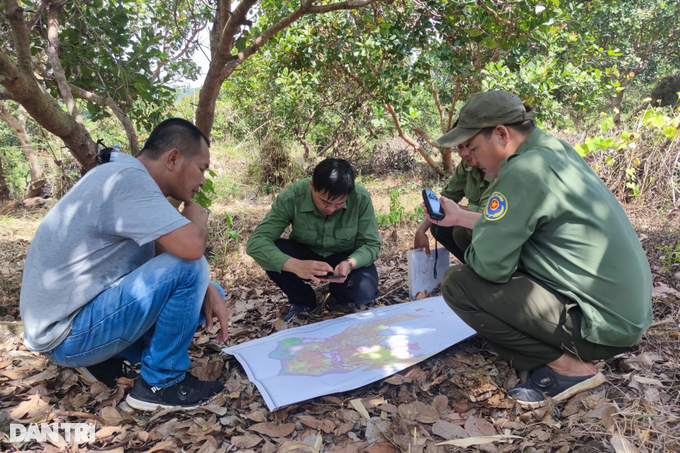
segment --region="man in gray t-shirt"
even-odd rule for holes
[[[205,182],[204,173],[210,164],[209,141],[201,131],[188,121],[176,118],[162,122],[153,130],[138,158],[114,151],[109,162],[89,171],[49,212],[38,229],[28,251],[21,291],[21,312],[25,327],[24,342],[30,350],[44,353],[57,364],[76,368],[86,377],[112,384],[120,373],[124,359],[141,364],[141,375],[127,400],[130,406],[142,410],[178,406],[192,409],[223,389],[221,382],[201,382],[186,372],[190,364],[187,350],[203,312],[210,331],[215,315],[223,326],[216,339],[221,342],[225,341],[228,316],[222,289],[209,282],[209,269],[203,254],[208,237],[206,228],[207,211],[190,200]],[[183,201],[185,206],[181,214],[166,200],[167,195]]]

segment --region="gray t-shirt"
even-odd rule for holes
[[[24,323],[24,342],[30,350],[38,352],[50,351],[60,344],[70,333],[72,322],[80,310],[102,292],[115,285],[125,276],[154,257],[154,240],[189,223],[166,199],[142,163],[132,156],[121,153],[112,153],[111,161],[90,171],[54,206],[41,223],[29,248],[24,270],[20,300],[21,315]]]

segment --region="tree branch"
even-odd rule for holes
[[[8,92],[3,90],[4,91],[0,91],[0,101],[13,101],[15,100],[13,96]]]
[[[74,96],[83,99],[105,106],[109,107],[124,127],[130,146],[131,154],[136,156],[139,152],[139,147],[138,138],[132,122],[113,99],[110,97],[101,96],[78,87],[69,83],[69,87]]]
[[[61,3],[51,3],[48,12],[48,28],[47,33],[48,43],[47,50],[48,60],[51,66],[58,89],[70,115],[75,118],[78,123],[83,124],[82,118],[72,94],[59,59],[58,51],[59,47],[58,26],[58,18],[59,12],[64,5]]]
[[[151,78],[152,80],[156,80],[159,76],[162,69],[170,60],[176,61],[181,58],[185,54],[187,53],[198,33],[205,28],[205,23],[202,27],[195,29],[190,37],[186,41],[186,43],[182,50],[176,55],[173,57],[165,59],[159,62]]]
[[[426,132],[421,128],[415,127],[417,128],[412,128],[412,130],[415,134],[419,136],[427,143],[431,146],[436,148],[440,148],[440,145],[439,145],[431,138],[427,132]]]
[[[434,78],[431,71],[431,76],[433,80],[431,83],[431,89],[440,118],[440,126],[443,130],[445,126],[445,114],[443,109],[439,98],[439,94],[434,84]]]
[[[231,55],[231,50],[234,43],[234,37],[240,27],[246,19],[247,14],[250,10],[257,2],[259,0],[243,0],[238,5],[226,22],[222,29],[218,50],[223,57],[227,57]],[[222,18],[222,22],[224,22],[224,18]],[[222,13],[225,13],[224,8]]]
[[[30,36],[29,31],[24,20],[23,12],[23,8],[19,7],[16,0],[3,0],[6,14],[9,21],[14,41],[14,46],[17,56],[17,62],[19,69],[23,72],[30,72],[32,65],[32,58],[30,48]],[[2,64],[0,61],[0,68]]]
[[[446,133],[452,128],[454,111],[456,105],[459,97],[459,93],[461,82],[461,75],[458,73],[457,78],[456,87],[454,97],[451,108],[449,111],[449,116],[446,130],[441,131],[444,133]]]
[[[312,14],[321,14],[334,11],[343,10],[347,10],[358,9],[369,5],[378,1],[382,1],[389,4],[393,4],[394,0],[362,0],[358,1],[351,1],[336,3],[328,5],[319,5],[313,6],[308,9],[307,13]]]
[[[512,22],[502,19],[498,14],[498,13],[485,4],[484,0],[478,0],[477,2],[480,6],[492,15],[493,15],[496,20],[497,21],[508,26],[512,28],[514,28],[514,24]]]
[[[409,145],[418,151],[426,161],[431,168],[436,172],[441,175],[445,174],[442,170],[431,157],[421,145],[406,134],[400,124],[398,117],[395,112],[393,107],[388,103],[383,103],[384,107],[390,114],[400,137]]]
[[[44,11],[47,6],[48,0],[42,0],[42,1],[37,10],[33,16],[33,18],[28,22],[27,26],[28,30],[32,30],[32,29],[38,21],[42,15]]]

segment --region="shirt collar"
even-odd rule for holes
[[[537,127],[526,137],[526,138],[514,154],[509,157],[500,164],[500,170],[502,170],[507,164],[509,160],[526,152],[537,146],[546,136],[547,134],[543,131]]]
[[[464,169],[466,172],[470,172],[472,176],[476,179],[481,181],[482,179],[485,181],[490,182],[494,181],[486,174],[485,174],[483,179],[481,176],[481,171],[478,167],[474,167],[469,165],[464,161],[462,161],[461,165],[464,165]]]
[[[313,212],[317,215],[326,217],[318,208],[315,204],[312,197],[312,192],[311,187],[307,184],[304,190],[304,198],[300,205],[300,212]],[[344,210],[348,209],[347,204],[349,196],[343,205],[342,205],[341,209]]]
[[[300,206],[300,212],[314,212],[319,215],[322,215],[316,206],[312,198],[312,194],[311,187],[307,183],[304,189],[304,197]]]

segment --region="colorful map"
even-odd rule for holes
[[[461,321],[440,296],[411,302],[368,310],[330,320],[281,331],[267,337],[250,341],[224,349],[225,353],[235,356],[246,372],[250,380],[254,382],[271,410],[320,396],[350,390],[380,380],[423,360],[471,336],[475,332]]]
[[[396,323],[424,317],[407,314],[402,314],[383,319],[366,322],[356,326],[349,327],[339,334],[326,338],[288,338],[280,341],[277,348],[268,356],[273,359],[280,360],[282,365],[279,375],[293,375],[322,376],[328,374],[346,373],[359,369],[366,371],[384,368],[386,366],[393,366],[398,363],[410,365],[424,359],[423,354],[412,355],[412,351],[420,350],[418,343],[407,343],[404,336],[396,333],[390,333],[389,329]]]

